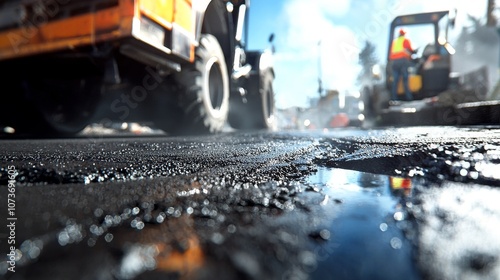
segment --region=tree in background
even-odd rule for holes
[[[371,78],[371,74],[372,68],[374,65],[378,63],[378,58],[376,55],[376,48],[374,44],[368,41],[365,41],[365,44],[363,48],[359,54],[359,63],[362,67],[362,68],[357,78],[358,83],[362,83],[364,80],[369,79]]]

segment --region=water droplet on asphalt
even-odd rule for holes
[[[136,225],[136,227],[138,230],[142,230],[143,229],[145,225],[144,222],[140,221],[138,221]]]
[[[322,229],[324,230],[321,230],[319,234],[322,239],[325,240],[329,240],[329,239],[331,235],[330,231],[326,229]]]
[[[462,168],[460,171],[460,175],[464,177],[467,176],[468,172],[467,170]]]
[[[396,221],[402,221],[404,219],[404,215],[403,212],[399,211],[397,212],[395,212],[393,216]]]
[[[166,214],[162,212],[156,217],[156,222],[158,223],[162,223],[165,219],[166,218]]]
[[[100,217],[103,215],[103,210],[100,208],[98,208],[94,210],[94,213],[95,217],[99,218]]]
[[[390,241],[391,247],[394,249],[401,249],[402,247],[402,243],[401,239],[397,238],[398,237],[393,237]]]
[[[108,243],[112,241],[113,239],[113,234],[109,233],[107,233],[104,238],[107,243],[108,241]]]
[[[40,239],[38,239],[32,240],[27,240],[22,243],[20,247],[20,251],[26,255],[32,260],[33,260],[37,259],[40,254],[42,249],[43,249],[43,243]]]
[[[95,246],[96,242],[97,241],[93,238],[89,238],[87,241],[87,245],[90,247],[91,247]]]
[[[65,231],[63,231],[59,233],[58,238],[58,243],[62,246],[64,246],[68,244],[69,242],[69,236],[67,232]]]
[[[228,233],[235,233],[236,231],[236,226],[232,224],[228,225],[227,229]]]
[[[181,210],[180,209],[176,209],[173,214],[173,216],[177,218],[181,216],[182,214]]]
[[[379,226],[380,230],[383,232],[387,231],[388,227],[389,226],[385,223],[381,223]]]
[[[224,237],[221,233],[215,232],[217,233],[213,233],[211,239],[212,242],[218,245],[222,244],[224,241]]]

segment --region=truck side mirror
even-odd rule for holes
[[[272,33],[269,35],[268,42],[269,42],[271,46],[270,48],[272,53],[275,53],[275,47],[273,43],[275,35],[276,34]]]
[[[268,42],[271,43],[275,40],[274,39],[275,34],[273,33],[271,33],[268,39]]]

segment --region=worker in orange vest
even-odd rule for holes
[[[409,101],[413,100],[412,94],[409,88],[409,84],[408,79],[409,79],[408,68],[411,64],[410,65],[411,56],[415,51],[412,46],[411,41],[405,36],[407,32],[402,27],[399,31],[399,36],[393,40],[391,48],[390,57],[389,57],[392,63],[392,67],[393,81],[391,95],[392,93],[392,100],[398,100],[397,91],[399,79],[402,78],[405,92],[406,100]]]

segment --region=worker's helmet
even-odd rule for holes
[[[406,34],[408,32],[403,28],[402,27],[399,31],[399,35],[402,36]]]

